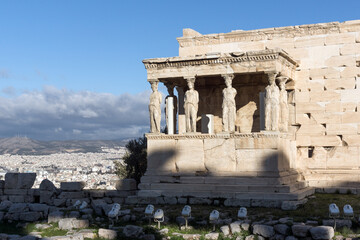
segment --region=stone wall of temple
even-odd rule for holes
[[[336,22],[330,23],[274,28],[246,31],[239,30],[226,33],[202,35],[191,29],[185,29],[183,37],[179,38],[179,56],[187,57],[218,52],[222,53],[255,51],[269,49],[280,48],[286,51],[299,65],[296,72],[295,86],[287,89],[294,92],[290,102],[291,126],[289,130],[295,132],[297,148],[297,155],[296,168],[302,171],[311,186],[322,188],[347,189],[353,190],[359,188],[360,176],[360,85],[360,20],[340,23]]]

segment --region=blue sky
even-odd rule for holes
[[[0,0],[0,101],[0,105],[7,105],[0,108],[0,138],[19,134],[39,139],[109,139],[140,135],[148,129],[147,110],[147,98],[150,87],[146,80],[146,72],[141,61],[146,58],[174,56],[178,55],[178,44],[175,37],[181,37],[183,28],[191,28],[203,34],[226,32],[237,29],[249,30],[263,28],[360,19],[360,0],[336,1],[242,1],[238,0],[230,1],[139,1],[91,0],[45,0]],[[141,121],[134,121],[125,117],[127,108],[141,112]],[[105,100],[89,102],[92,98]],[[139,109],[131,108],[134,103]],[[46,125],[40,121],[46,119]],[[112,122],[109,117],[114,118]]]

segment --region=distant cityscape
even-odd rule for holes
[[[33,187],[38,187],[43,179],[47,179],[51,181],[59,188],[60,182],[69,181],[81,181],[85,182],[85,188],[92,189],[114,189],[114,180],[118,179],[115,173],[115,168],[114,161],[123,161],[123,157],[125,153],[125,148],[126,140],[112,141],[63,141],[43,142],[23,137],[10,138],[0,139],[0,179],[4,179],[6,172],[33,172],[37,173],[36,181]]]

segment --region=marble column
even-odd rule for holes
[[[175,85],[172,83],[165,83],[166,88],[167,86],[168,94],[169,94],[166,98],[165,100],[166,104],[166,121],[168,134],[175,134],[176,132],[176,126],[177,106],[177,98],[174,94],[174,89]]]
[[[178,95],[178,133],[180,134],[184,134],[186,131],[185,115],[184,104],[184,91],[183,87],[179,86],[176,87],[176,88]]]
[[[259,95],[260,111],[260,129],[261,131],[265,130],[265,92],[260,92]]]
[[[169,135],[173,135],[174,133],[174,100],[173,102],[174,98],[169,96],[166,99],[166,115],[167,133]]]
[[[201,133],[210,134],[214,134],[214,115],[212,114],[204,114],[202,115],[201,116]]]

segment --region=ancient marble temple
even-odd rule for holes
[[[258,201],[300,200],[313,193],[315,189],[322,191],[356,191],[360,186],[359,178],[360,112],[360,90],[358,86],[360,78],[360,21],[350,21],[244,31],[238,30],[226,33],[203,35],[191,29],[183,29],[183,36],[179,38],[179,56],[143,60],[152,89],[149,107],[151,133],[146,135],[148,142],[148,169],[139,186],[139,196],[162,196],[223,198]],[[168,90],[165,100],[166,110],[161,110],[162,97],[158,90],[158,84],[164,84]],[[160,121],[163,113],[166,120],[167,133],[160,133]]]

